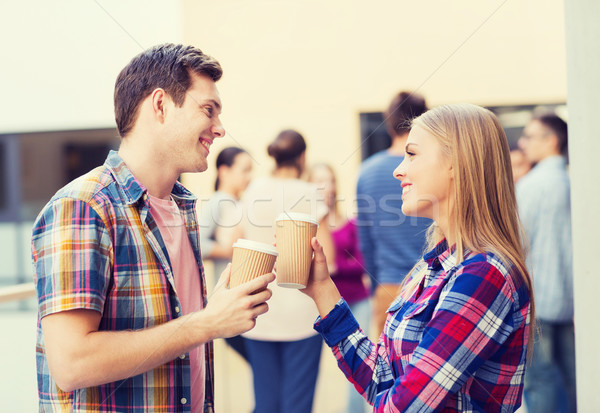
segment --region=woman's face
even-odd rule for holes
[[[233,189],[240,194],[247,188],[251,180],[252,164],[252,160],[249,154],[245,152],[242,152],[235,156],[233,163],[231,167],[225,168],[225,172],[222,177],[224,181],[226,180]]]
[[[406,154],[404,160],[394,171],[394,177],[402,182],[402,211],[405,215],[429,218],[437,221],[441,218],[447,218],[449,211],[449,202],[453,172],[449,160],[443,155],[440,143],[436,137],[421,127],[415,125],[409,134],[406,145]]]
[[[310,177],[310,181],[316,184],[319,190],[322,194],[323,198],[328,205],[330,209],[335,206],[336,196],[336,186],[335,177],[327,167],[321,166],[316,166],[311,172]]]

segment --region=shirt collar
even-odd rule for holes
[[[563,156],[559,155],[553,155],[542,160],[537,163],[534,169],[539,170],[543,169],[547,169],[564,168],[566,164],[566,160]]]
[[[425,254],[423,258],[426,261],[430,268],[436,271],[443,269],[444,272],[447,272],[458,264],[458,258],[456,252],[456,244],[448,248],[447,240],[443,238],[432,250]],[[465,248],[463,250],[463,255],[465,258],[470,255],[471,251]],[[461,263],[463,260],[461,256]]]
[[[117,183],[122,190],[127,200],[127,204],[133,204],[138,202],[147,191],[146,187],[136,179],[120,156],[117,151],[111,150],[105,162],[105,164],[111,171]],[[184,204],[195,201],[196,197],[182,185],[176,181],[173,187],[171,194],[178,204]]]

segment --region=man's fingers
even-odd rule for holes
[[[267,303],[263,303],[261,304],[256,306],[252,309],[252,313],[255,315],[252,317],[256,319],[259,316],[267,312],[268,310],[268,305]]]
[[[272,291],[270,289],[266,288],[265,289],[250,296],[251,300],[250,302],[252,307],[256,306],[270,299],[272,295]]]
[[[269,273],[260,276],[238,287],[242,289],[243,293],[247,294],[251,294],[257,291],[264,290],[270,282],[271,282],[275,279],[275,275],[273,273]]]

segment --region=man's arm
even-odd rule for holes
[[[266,274],[248,283],[232,289],[223,287],[228,283],[230,272],[229,266],[222,275],[218,285],[206,308],[155,327],[134,331],[97,331],[102,314],[93,310],[72,310],[50,314],[41,320],[46,348],[46,353],[51,374],[58,386],[64,391],[100,385],[134,376],[152,369],[186,353],[193,348],[216,338],[224,338],[240,334],[253,328],[257,317],[269,310],[266,302],[271,296],[271,291],[265,288],[275,278],[273,274]]]

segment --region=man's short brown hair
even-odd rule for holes
[[[207,76],[215,82],[222,77],[222,69],[219,63],[213,58],[205,54],[199,49],[192,46],[169,44],[161,44],[153,47],[134,57],[126,67],[122,69],[116,80],[114,95],[115,118],[118,131],[121,137],[125,137],[132,129],[137,119],[140,104],[155,88],[162,88],[173,100],[178,107],[184,103],[186,93],[190,86],[192,81],[190,72],[200,75]]]
[[[424,97],[416,93],[412,93],[407,91],[402,91],[397,94],[391,102],[387,110],[384,115],[385,122],[387,130],[391,137],[400,136],[409,132],[411,128],[411,120],[419,116],[427,110],[427,106]]]

